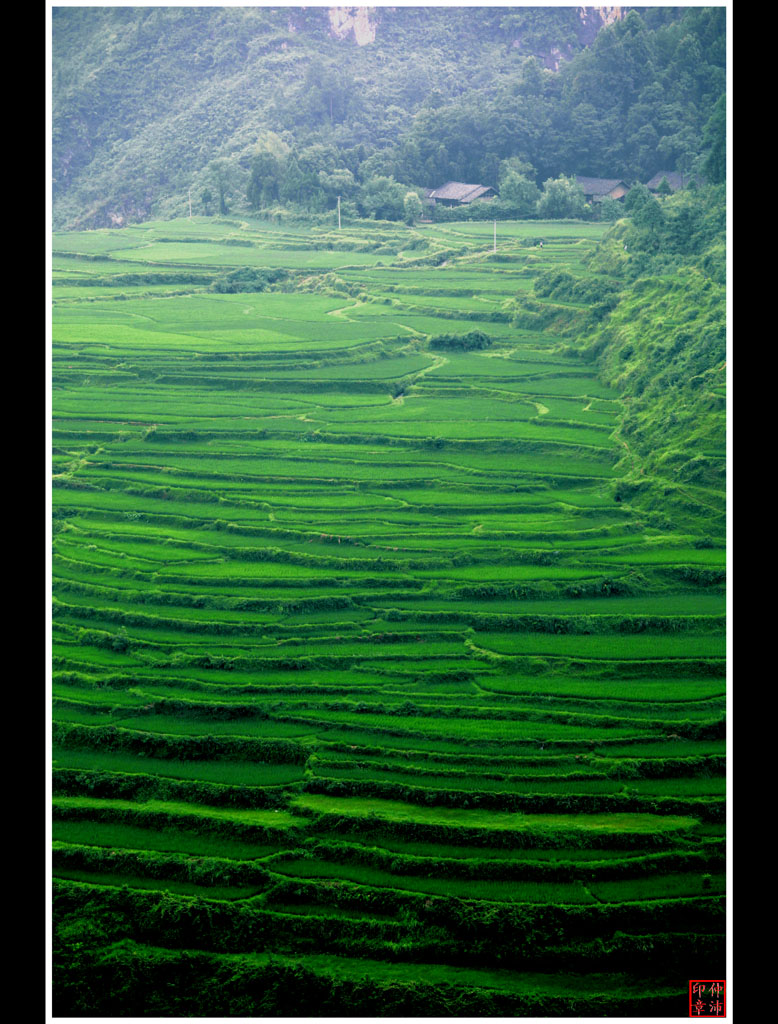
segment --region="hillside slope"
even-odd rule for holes
[[[624,450],[619,498],[659,510],[675,521],[723,540],[725,502],[726,322],[725,237],[725,199],[723,186],[678,194],[661,203],[635,194],[629,216],[612,227],[587,262],[599,289],[609,289],[599,309],[593,308],[588,328],[578,334],[570,349],[597,363],[602,382],[622,393],[625,410],[618,435]],[[535,289],[558,298],[570,293],[570,285],[552,280],[536,282]]]
[[[724,87],[724,19],[719,9],[649,9],[624,16],[621,8],[147,8],[54,8],[53,13],[53,206],[55,227],[116,226],[149,218],[187,215],[189,189],[200,213],[202,194],[217,188],[235,213],[246,208],[246,188],[256,153],[293,149],[316,180],[321,173],[360,183],[377,174],[391,174],[410,185],[435,185],[448,178],[496,182],[500,161],[515,155],[532,166],[538,182],[559,172],[628,176],[642,180],[664,166],[687,164],[699,155],[703,130]]]

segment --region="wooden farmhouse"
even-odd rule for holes
[[[653,192],[657,192],[662,181],[666,179],[672,192],[675,192],[688,186],[693,179],[697,185],[703,184],[703,180],[699,176],[673,171],[659,171],[646,183],[646,187]]]
[[[588,203],[600,202],[604,199],[621,199],[629,192],[629,187],[622,179],[607,179],[576,176],[576,182],[581,188]]]
[[[431,205],[457,206],[469,204],[477,199],[496,199],[497,193],[494,188],[477,184],[472,184],[450,181],[435,189],[425,189],[425,199]]]

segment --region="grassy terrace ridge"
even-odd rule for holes
[[[350,797],[339,798],[306,793],[292,799],[292,808],[303,812],[377,818],[389,821],[405,821],[501,831],[561,831],[609,833],[642,833],[686,829],[694,825],[694,819],[686,817],[626,813],[622,814],[586,815],[525,814],[495,811],[467,810],[409,806],[399,801]]]
[[[658,986],[647,996],[642,985],[627,973],[566,974],[477,968],[428,962],[393,963],[385,960],[312,953],[297,955],[252,952],[247,954],[182,952],[137,943],[126,939],[109,945],[102,957],[107,963],[135,963],[147,985],[158,976],[176,977],[186,992],[187,965],[194,962],[219,981],[230,979],[237,1012],[254,985],[270,986],[295,981],[308,992],[312,988],[331,993],[327,1005],[328,1012],[346,1011],[354,997],[366,998],[368,992],[378,1014],[380,1001],[390,1000],[393,1007],[416,1005],[410,1000],[422,998],[432,1006],[439,1005],[434,993],[442,992],[445,1006],[480,1015],[492,1010],[523,1015],[533,1014],[541,1007],[551,1008],[555,1014],[566,1014],[569,1007],[584,1007],[593,1012],[607,1013],[614,1007],[636,1013],[660,1011],[673,1004],[673,988]],[[194,1009],[196,1001],[183,995],[181,1002],[186,1009]],[[209,991],[206,997],[208,1007],[217,996]],[[342,919],[359,919],[353,911]]]
[[[155,993],[171,983],[216,1008],[214,992],[235,991],[234,1013],[255,1012],[252,993],[283,987],[339,1014],[349,1005],[402,1015],[682,1015],[688,977],[706,977],[722,959],[726,562],[718,460],[724,449],[719,411],[695,419],[701,461],[679,456],[684,409],[674,410],[669,455],[651,441],[669,402],[633,393],[642,295],[676,317],[679,300],[670,276],[637,283],[620,269],[622,227],[595,222],[500,221],[498,259],[491,259],[492,223],[329,224],[199,216],[112,229],[55,233],[53,271],[53,817],[56,935],[65,964]],[[264,290],[225,293],[216,286],[238,267]],[[602,287],[625,297],[609,314],[582,297]],[[488,336],[483,348],[456,348],[474,330]],[[696,282],[710,309],[717,296]],[[700,385],[713,404],[715,380]]]

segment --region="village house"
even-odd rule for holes
[[[686,188],[693,179],[697,185],[703,184],[703,180],[698,175],[685,174],[675,171],[659,171],[646,183],[646,187],[653,192],[657,192],[662,181],[666,179],[671,191],[675,192],[681,189]]]
[[[622,179],[606,179],[580,176],[576,176],[575,181],[581,188],[588,203],[599,202],[605,199],[621,199],[629,192],[629,187]]]
[[[425,200],[430,205],[458,206],[468,204],[477,199],[496,199],[497,193],[494,188],[477,184],[468,184],[454,181],[450,181],[435,189],[425,189]]]

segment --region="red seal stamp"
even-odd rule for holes
[[[689,1017],[702,1018],[726,1017],[726,982],[722,980],[695,980],[689,982]]]

